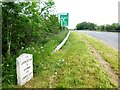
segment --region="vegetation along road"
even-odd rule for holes
[[[69,36],[67,41],[59,51],[53,53],[53,50],[60,44],[62,40],[67,40],[64,39],[72,26],[73,25],[66,25],[74,21],[78,22],[78,18],[76,16],[78,12],[74,13],[70,13],[66,12],[64,13],[57,11],[57,9],[54,1],[58,0],[35,0],[35,2],[26,2],[27,0],[16,0],[13,2],[5,2],[8,0],[3,0],[4,2],[1,2],[1,6],[2,10],[0,10],[2,18],[2,37],[1,35],[2,43],[1,51],[2,53],[2,64],[1,62],[2,74],[2,84],[0,84],[0,88],[6,89],[9,88],[44,88],[109,88],[118,87],[118,50],[115,49],[118,47],[118,33],[116,32],[120,32],[120,24],[118,23],[109,24],[101,25],[100,26],[92,22],[87,22],[87,21],[82,22],[80,17],[80,23],[77,24],[75,29],[80,30],[78,31],[71,30],[70,36]],[[32,54],[33,58],[33,78],[22,86],[18,86],[17,80],[19,83],[18,76],[23,77],[23,74],[18,75],[16,66],[19,66],[16,59],[23,53]],[[30,75],[25,75],[25,77],[21,80],[27,80]],[[68,18],[75,14],[76,20]],[[28,67],[23,71],[27,74],[26,69],[30,69],[30,73],[32,69]],[[94,31],[81,31],[83,30],[96,30]],[[95,32],[97,31],[109,31],[107,32]],[[77,6],[77,11],[81,12]],[[94,17],[91,17],[91,20],[95,19]],[[115,32],[117,33],[108,33],[110,32]],[[83,8],[82,11],[86,11]],[[84,19],[86,20],[86,14]],[[107,44],[103,43],[107,41]],[[24,59],[20,59],[21,62]],[[96,20],[98,18],[100,17],[96,17]],[[32,66],[30,64],[28,65],[32,67]],[[111,45],[112,47],[108,46]],[[63,5],[60,6],[63,7]],[[85,6],[87,5],[82,5]]]
[[[94,31],[82,30],[78,30],[81,32],[89,35],[101,40],[113,47],[113,48],[118,49],[118,33],[108,32],[104,32]],[[119,43],[120,43],[120,42],[119,41]]]
[[[118,54],[116,50],[108,46],[102,42],[94,38],[80,32],[80,33],[73,31],[71,31],[71,33],[67,41],[63,47],[57,52],[50,55],[44,58],[45,59],[50,59],[43,64],[45,65],[42,65],[41,71],[39,75],[35,76],[34,77],[31,81],[27,82],[24,86],[21,87],[26,88],[45,88],[43,87],[52,88],[96,88],[111,88],[118,87]],[[20,86],[16,86],[14,87],[18,87]]]

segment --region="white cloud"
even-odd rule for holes
[[[68,11],[69,15],[69,26],[67,27],[71,28],[75,28],[76,24],[81,22],[86,21],[95,23],[99,25],[104,24],[108,24],[117,23],[118,21],[118,4],[119,0],[54,0],[55,2],[58,13],[66,12],[67,13]]]

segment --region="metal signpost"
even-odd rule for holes
[[[68,21],[69,13],[60,13],[60,23],[62,27],[62,31],[63,29],[63,27],[68,26]]]
[[[120,0],[118,3],[118,22],[120,25]]]

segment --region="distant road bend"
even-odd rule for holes
[[[120,34],[118,36],[118,33],[110,32],[104,32],[94,31],[80,30],[76,30],[77,32],[81,32],[89,35],[101,40],[106,43],[113,47],[114,48],[118,50],[118,44],[120,44],[120,42],[118,42],[118,37]],[[119,51],[120,51],[120,50],[119,49]]]

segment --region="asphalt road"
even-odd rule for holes
[[[118,50],[118,46],[119,44],[120,46],[120,41],[118,45],[118,37],[119,35],[120,37],[120,33],[118,34],[119,33],[109,32],[104,32],[94,31],[80,30],[78,31],[77,29],[77,32],[81,32],[89,35],[101,40],[105,43],[114,48]],[[120,49],[119,50],[120,52]]]

